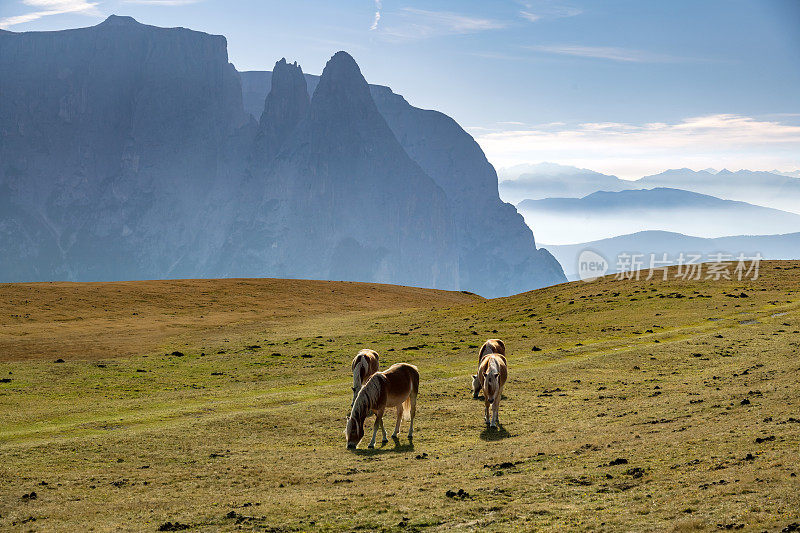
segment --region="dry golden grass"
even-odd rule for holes
[[[429,290],[401,286],[345,282],[269,279],[223,279],[219,280],[166,280],[103,283],[72,283],[68,282],[0,284],[0,360],[22,360],[47,358],[53,356],[74,359],[91,359],[126,356],[147,353],[184,338],[190,343],[218,342],[221,337],[240,334],[245,331],[329,315],[461,304],[476,300],[476,296],[458,292]]]
[[[0,530],[154,530],[171,521],[199,530],[398,530],[778,531],[800,520],[800,392],[797,381],[800,370],[800,262],[768,262],[759,281],[617,281],[577,282],[496,300],[482,300],[469,295],[420,291],[402,302],[392,287],[350,284],[352,308],[331,303],[277,312],[269,306],[219,304],[212,315],[197,284],[226,282],[183,282],[165,292],[171,300],[133,317],[136,283],[120,288],[120,304],[92,317],[107,324],[84,334],[75,324],[67,344],[87,346],[95,335],[108,336],[82,359],[60,351],[55,320],[88,314],[74,302],[56,308],[51,296],[43,296],[27,311],[39,326],[4,324],[0,340],[18,351],[26,340],[10,338],[19,330],[40,336],[38,357],[24,361],[17,351],[0,369],[0,417]],[[349,361],[359,348],[369,346],[380,352],[382,366],[404,360],[420,367],[421,387],[414,443],[402,439],[375,450],[346,451],[343,428],[350,397]],[[501,409],[502,431],[487,431],[482,420],[482,402],[472,401],[469,386],[479,344],[491,336],[506,340],[510,375]],[[139,319],[164,327],[156,333],[133,327]],[[181,301],[185,307],[168,324],[162,315]],[[307,281],[309,303],[327,296]],[[296,282],[269,281],[276,292]],[[247,302],[234,286],[226,298]],[[379,305],[359,311],[365,295]],[[12,286],[20,299],[28,286]],[[130,326],[130,339],[114,339]],[[102,286],[93,297],[104,300]]]

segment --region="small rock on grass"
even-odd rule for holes
[[[177,521],[173,523],[169,521],[161,525],[158,529],[158,531],[177,531],[189,529],[190,527],[189,525],[181,523]]]
[[[457,489],[459,491],[447,490],[445,494],[448,498],[454,499],[458,499],[462,500],[471,498],[470,494],[462,489]]]

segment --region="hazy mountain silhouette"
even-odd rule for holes
[[[128,17],[111,17],[97,26],[62,32],[0,33],[0,188],[4,193],[0,202],[0,281],[61,279],[94,280],[179,277],[274,276],[366,280],[470,290],[492,297],[564,281],[562,269],[546,251],[536,249],[533,236],[513,207],[498,200],[496,175],[476,143],[446,115],[415,109],[387,88],[368,87],[353,58],[342,52],[333,56],[321,78],[304,75],[298,65],[279,60],[274,74],[250,73],[242,76],[228,63],[225,38],[179,28],[166,29],[143,25]],[[485,257],[499,257],[490,266]]]
[[[669,188],[615,192],[597,192],[582,198],[553,198],[541,200],[524,200],[517,207],[541,241],[550,244],[567,244],[591,241],[644,230],[664,230],[704,237],[714,237],[747,234],[760,235],[800,231],[800,215],[741,202],[725,200],[702,194]]]
[[[564,198],[580,198],[598,191],[618,191],[639,188],[633,182],[621,179],[615,176],[599,173],[591,170],[551,163],[540,163],[531,165],[521,165],[505,168],[500,170],[499,194],[503,200],[515,204],[525,199]]]
[[[761,171],[740,170],[733,172],[724,169],[715,173],[704,171],[694,171],[684,168],[669,170],[659,174],[641,178],[634,183],[641,188],[664,187],[678,188],[715,196],[724,199],[744,201],[754,204],[775,208],[800,214],[800,178]]]
[[[585,169],[549,163],[542,163],[535,165],[519,165],[500,170],[499,192],[502,198],[515,204],[525,199],[564,198],[578,198],[600,191],[618,192],[624,190],[647,189],[658,187],[681,189],[718,197],[722,199],[737,200],[800,214],[800,171],[790,172],[773,172],[742,170],[733,172],[724,169],[719,171],[712,168],[696,171],[684,168],[670,170],[636,180],[626,180]]]
[[[617,272],[617,261],[621,254],[641,254],[645,269],[649,267],[650,254],[654,254],[657,262],[663,259],[663,254],[667,254],[667,260],[676,261],[682,252],[688,260],[688,254],[701,254],[707,261],[719,253],[734,257],[743,254],[747,257],[755,257],[759,252],[764,259],[786,260],[791,259],[800,259],[800,233],[777,235],[735,236],[708,239],[688,236],[679,233],[660,231],[644,231],[601,240],[569,245],[546,245],[548,249],[562,264],[569,278],[573,280],[578,278],[578,257],[583,250],[589,249],[601,254],[609,261],[610,273]]]

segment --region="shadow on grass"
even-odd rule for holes
[[[479,395],[478,397],[472,397],[473,400],[477,400],[484,401],[485,399],[483,395]],[[507,396],[503,394],[501,397],[501,401],[503,401],[507,399]]]
[[[413,452],[414,450],[413,440],[408,440],[408,442],[404,444],[400,442],[399,438],[394,437],[387,443],[377,444],[375,449],[365,448],[360,448],[352,451],[357,455],[371,456],[389,453],[398,453]]]
[[[506,430],[501,423],[497,428],[492,428],[487,426],[480,434],[480,438],[485,441],[498,441],[507,438],[511,437],[511,434]]]

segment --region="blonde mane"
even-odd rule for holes
[[[378,372],[368,379],[359,392],[353,404],[351,416],[359,420],[363,420],[372,408],[377,404],[382,388],[382,383]]]

